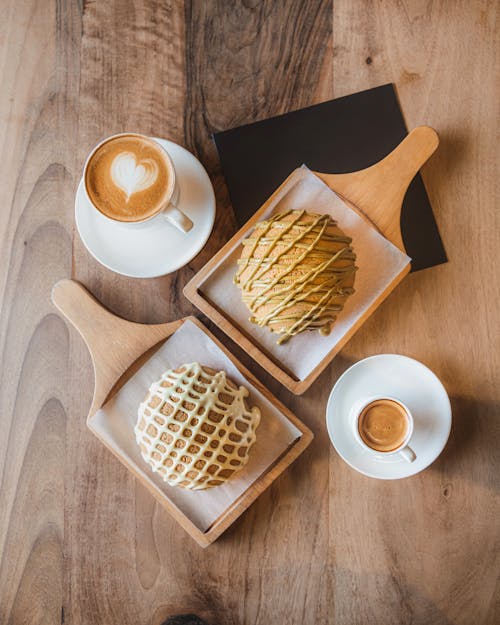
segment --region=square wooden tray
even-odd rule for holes
[[[128,468],[162,505],[202,547],[206,547],[219,537],[282,472],[300,455],[313,439],[313,434],[297,417],[262,385],[196,317],[189,317],[170,323],[150,326],[129,322],[117,317],[105,309],[79,284],[70,280],[64,280],[54,286],[52,298],[55,304],[80,332],[90,350],[96,375],[94,398],[87,420],[88,427],[115,456]],[[168,496],[147,472],[142,471],[140,464],[128,453],[124,453],[119,443],[99,423],[99,409],[120,390],[123,386],[187,320],[197,327],[231,362],[245,379],[250,391],[257,391],[299,431],[300,435],[227,507],[204,532]]]
[[[304,195],[297,188],[302,184],[316,181],[320,195],[325,187],[309,170],[295,170],[243,227],[192,279],[184,289],[185,296],[213,321],[236,343],[252,356],[261,366],[295,394],[301,394],[312,384],[348,340],[410,270],[409,260],[396,249],[386,250],[384,240],[373,228],[357,215],[348,218],[357,220],[356,232],[360,235],[355,239],[367,241],[363,254],[365,262],[359,259],[361,252],[359,246],[354,248],[358,256],[359,274],[354,285],[356,292],[351,301],[350,315],[346,310],[342,311],[331,335],[325,338],[315,333],[305,333],[280,346],[276,344],[277,337],[264,328],[256,327],[247,320],[250,314],[242,303],[240,291],[231,281],[231,266],[236,272],[236,262],[242,240],[248,236],[257,222],[280,210],[284,200],[286,209],[293,207],[303,208],[292,202],[296,195]],[[373,248],[380,252],[377,262],[381,263],[382,253],[388,262],[387,280],[370,282],[367,278],[369,260],[372,256],[367,250]],[[340,201],[333,196],[337,204],[332,204],[332,213],[346,233],[353,236],[344,226],[338,213]],[[362,296],[358,286],[360,279],[365,284]],[[348,211],[344,205],[341,210]],[[370,233],[365,236],[366,229]]]

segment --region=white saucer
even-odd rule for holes
[[[328,432],[333,445],[342,458],[354,469],[367,476],[380,479],[398,479],[414,475],[429,466],[441,453],[448,439],[451,426],[451,406],[446,390],[435,374],[423,364],[406,356],[386,354],[369,357],[358,362],[347,370],[339,379],[332,390],[328,401],[326,415]],[[396,455],[374,457],[370,452],[364,449],[354,437],[349,419],[352,407],[357,401],[377,395],[386,395],[401,400],[410,410],[414,418],[414,430],[409,443],[418,457],[411,463]]]
[[[75,216],[77,228],[83,243],[95,259],[112,271],[131,277],[150,278],[161,276],[175,271],[186,264],[199,253],[207,241],[212,230],[215,217],[215,197],[211,182],[202,164],[189,151],[175,143],[162,139],[155,139],[168,150],[175,167],[179,189],[179,208],[189,216],[194,224],[190,232],[182,233],[166,220],[156,219],[132,226],[110,220],[97,211],[88,201],[83,186],[83,179],[79,184],[75,200]]]

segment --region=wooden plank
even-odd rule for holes
[[[270,86],[277,63],[284,75],[286,64],[304,56],[296,47],[297,42],[310,46],[308,78],[298,78],[293,89],[283,81],[280,105],[283,110],[316,102],[308,87],[317,88],[318,80],[330,61],[316,67],[316,60],[331,32],[331,3],[319,3],[312,15],[293,1],[277,8],[268,3],[266,7],[240,8],[240,17],[250,16],[250,22],[236,20],[227,3],[186,3],[183,13],[181,3],[148,2],[145,9],[139,2],[86,4],[83,23],[80,133],[81,137],[80,160],[98,137],[126,128],[146,133],[159,128],[159,134],[180,142],[201,157],[214,182],[218,203],[214,233],[204,250],[181,273],[155,281],[132,281],[116,276],[96,265],[75,237],[75,275],[112,311],[136,322],[164,322],[184,316],[193,309],[180,293],[185,282],[230,236],[234,223],[210,134],[218,127],[253,119],[258,109],[262,117],[277,112],[275,99],[255,98],[252,110],[240,100],[245,89],[241,86],[230,88],[230,79],[241,70],[255,73],[250,64],[257,53],[261,58],[258,74]],[[245,556],[250,568],[256,572],[265,546],[256,549],[256,531],[265,532],[274,510],[278,512],[279,523],[272,522],[276,555],[281,553],[278,525],[285,524],[294,542],[303,544],[300,557],[309,562],[312,548],[321,551],[318,530],[326,540],[327,525],[319,526],[318,512],[312,507],[319,487],[311,489],[306,480],[307,459],[300,458],[276,483],[281,485],[278,491],[274,485],[204,554],[178,526],[98,443],[88,442],[88,433],[79,433],[86,446],[75,461],[81,481],[97,485],[90,493],[87,487],[71,494],[71,584],[72,605],[76,615],[96,614],[96,606],[109,606],[114,618],[159,621],[167,613],[196,611],[216,622],[231,622],[236,602],[230,603],[227,583],[233,576],[240,581],[231,588],[231,596],[245,595],[246,577]],[[312,580],[307,588],[298,589],[294,606],[303,601],[315,606],[322,587]],[[302,501],[310,527],[319,528],[305,541],[300,538],[303,526],[292,529]],[[263,608],[256,595],[243,608],[253,620]],[[154,71],[144,79],[144,61],[154,52]],[[287,23],[279,50],[269,38],[282,30],[283,23]],[[270,596],[265,601],[268,610],[288,610],[285,598],[273,609]],[[247,44],[236,54],[227,47],[229,39],[238,47],[241,36]],[[252,34],[254,26],[269,31],[264,41]],[[263,56],[272,46],[275,66],[268,65]],[[290,569],[289,554],[284,554],[283,572]],[[225,89],[221,91],[221,70],[224,65]],[[148,76],[159,77],[153,89]],[[113,600],[110,605],[109,588],[113,586]],[[323,449],[329,448],[322,432]],[[184,18],[187,41],[184,52]],[[90,404],[82,401],[82,413]],[[295,38],[289,29],[298,27]],[[129,107],[131,94],[137,99]]]
[[[74,155],[70,146],[75,145],[78,48],[68,45],[69,25],[78,19],[76,6],[61,7],[58,14],[54,3],[6,1],[2,3],[0,26],[0,72],[2,87],[0,95],[0,140],[2,164],[0,175],[0,239],[1,243],[0,284],[1,313],[0,320],[0,505],[0,623],[58,623],[66,600],[64,531],[65,527],[66,449],[69,410],[73,403],[68,374],[71,368],[68,333],[62,321],[55,315],[48,296],[52,283],[70,272],[72,216],[65,207],[72,202],[71,178],[74,167]],[[60,38],[61,32],[67,29],[65,39]]]
[[[211,1],[186,3],[187,96],[186,135],[188,145],[196,148],[213,177],[218,203],[218,214],[214,233],[218,244],[194,269],[200,269],[236,229],[210,133],[315,103],[332,96],[331,56],[332,2],[294,2],[233,3]],[[328,546],[328,512],[326,502],[329,445],[321,404],[314,395],[297,399],[282,388],[241,349],[234,349],[235,356],[315,432],[314,441],[301,456],[203,556],[190,554],[196,564],[192,588],[199,588],[209,606],[209,622],[230,624],[286,622],[290,625],[328,622],[328,600],[324,578],[327,564],[323,555]],[[213,325],[207,324],[214,334],[224,342],[224,335]]]
[[[494,269],[492,261],[498,247],[498,188],[496,182],[498,108],[497,103],[498,81],[498,4],[485,2],[430,3],[414,2],[373,4],[367,1],[338,0],[335,4],[334,35],[336,54],[334,58],[335,97],[393,80],[409,127],[423,122],[437,129],[442,142],[431,162],[423,168],[423,176],[450,259],[450,263],[409,276],[343,350],[344,357],[352,361],[375,353],[403,353],[421,360],[440,376],[452,399],[453,419],[451,438],[441,458],[420,476],[394,483],[378,482],[354,473],[335,454],[331,454],[330,473],[330,586],[333,599],[331,618],[334,623],[374,622],[443,624],[494,623],[500,619],[498,602],[499,538],[499,483],[493,472],[500,446],[498,373],[500,369],[499,318],[498,308],[500,276],[498,262]]]
[[[85,417],[91,402],[91,396],[81,397],[79,410],[80,426],[68,443],[74,453],[73,470],[74,483],[83,485],[67,492],[67,543],[71,558],[68,569],[71,616],[80,623],[108,621],[139,622],[151,616],[173,593],[164,590],[179,587],[174,599],[177,606],[188,605],[192,595],[190,573],[180,558],[185,549],[199,549],[168,514],[85,426]],[[125,130],[159,136],[183,143],[183,115],[185,99],[184,30],[184,8],[182,2],[126,0],[106,2],[85,3],[82,22],[80,99],[78,159],[82,166],[87,153],[100,138]],[[187,268],[173,276],[152,280],[132,280],[105,270],[88,254],[75,231],[72,277],[81,282],[111,311],[129,320],[144,323],[158,323],[176,320],[189,310],[177,296],[177,280],[182,280]],[[86,347],[75,333],[74,351],[78,353],[85,376],[83,385],[86,390],[93,386],[93,373]],[[75,177],[74,190],[79,182]]]

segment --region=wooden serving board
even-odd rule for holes
[[[330,174],[313,172],[323,181],[351,208],[377,228],[381,234],[400,250],[405,252],[400,229],[400,218],[403,199],[409,184],[420,168],[437,148],[439,141],[436,131],[429,127],[423,126],[415,129],[383,160],[364,170],[346,174]],[[257,222],[263,219],[287,183],[288,178],[273,194],[254,215],[214,257],[199,271],[185,287],[184,293],[202,312],[219,326],[229,337],[243,348],[264,368],[293,393],[298,394],[305,392],[354,333],[385,299],[410,270],[409,263],[389,282],[365,312],[357,320],[312,371],[302,379],[298,379],[281,363],[260,345],[249,332],[244,332],[222,311],[217,308],[202,292],[202,286],[207,280],[250,232]]]
[[[59,310],[78,330],[90,351],[95,373],[94,395],[87,419],[87,426],[108,448],[141,482],[183,527],[201,546],[206,547],[219,537],[241,514],[302,452],[314,438],[312,432],[276,398],[194,317],[188,317],[170,323],[147,325],[130,322],[118,317],[105,309],[81,284],[72,280],[62,280],[52,288],[52,301]],[[201,531],[152,480],[145,478],[132,461],[121,452],[119,446],[103,436],[93,424],[94,415],[131,377],[158,348],[188,320],[195,324],[227,356],[249,383],[249,387],[254,387],[286,417],[300,432],[300,437],[255,481],[225,511],[206,531]]]

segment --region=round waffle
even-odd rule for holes
[[[193,490],[201,490],[222,484],[247,463],[250,449],[256,439],[255,431],[260,421],[260,411],[257,407],[247,408],[245,399],[249,391],[243,386],[239,387],[227,377],[224,371],[217,371],[196,362],[165,372],[160,379],[152,384],[144,401],[139,408],[135,434],[144,460],[170,484]]]
[[[252,313],[250,321],[281,335],[277,343],[283,343],[295,335],[308,330],[317,330],[324,335],[328,334],[347,297],[354,292],[355,264],[355,255],[351,246],[351,238],[345,235],[330,216],[290,210],[258,223],[250,237],[244,240],[241,257],[238,261],[239,268],[234,280],[242,292],[242,299]]]

